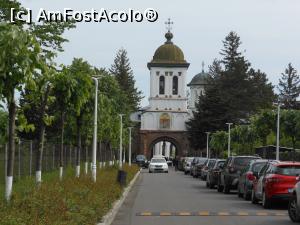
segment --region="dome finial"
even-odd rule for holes
[[[165,22],[166,26],[167,32],[165,35],[166,39],[167,39],[166,43],[168,44],[172,44],[172,43],[171,39],[173,38],[173,34],[171,33],[173,22],[172,23],[170,18],[169,17],[167,22]]]
[[[202,61],[202,73],[204,73],[204,69],[205,65],[204,61]]]

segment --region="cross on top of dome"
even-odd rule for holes
[[[172,25],[174,24],[169,17],[167,22],[165,22],[166,26],[167,32],[170,32],[172,29]]]

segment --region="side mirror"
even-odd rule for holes
[[[258,178],[259,174],[258,172],[253,172],[254,177]]]

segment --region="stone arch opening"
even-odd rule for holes
[[[150,153],[149,151],[151,159],[154,155],[158,155],[166,157],[172,159],[179,155],[180,149],[180,145],[176,140],[176,139],[166,136],[162,136],[155,139],[150,143],[149,147]]]

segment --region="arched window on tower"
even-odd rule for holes
[[[178,77],[176,76],[173,77],[172,91],[173,95],[178,95]]]
[[[164,76],[160,76],[159,81],[159,94],[161,95],[165,94],[165,77]]]

